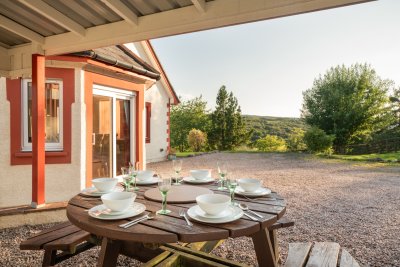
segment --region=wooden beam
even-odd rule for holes
[[[45,40],[45,38],[41,35],[13,21],[2,15],[0,15],[0,27],[12,32],[33,42],[36,42],[40,44],[44,44]]]
[[[132,25],[137,26],[138,24],[138,16],[124,4],[123,4],[121,0],[100,0],[116,13],[120,16],[127,22]]]
[[[34,54],[32,57],[32,206],[35,208],[45,203],[45,57],[42,55]]]
[[[52,21],[70,31],[81,37],[85,36],[86,29],[76,22],[43,1],[41,0],[17,0],[22,3],[26,6],[42,15],[48,19]]]
[[[199,12],[201,13],[205,13],[206,11],[206,4],[205,0],[191,0],[194,5]]]

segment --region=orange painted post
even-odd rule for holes
[[[32,57],[32,201],[31,205],[35,208],[45,203],[45,57],[42,55],[34,54]]]
[[[136,160],[139,164],[139,169],[143,170],[144,164],[143,152],[144,146],[143,120],[144,102],[144,95],[145,89],[143,88],[144,89],[138,91],[137,94],[137,100],[136,107],[137,107],[136,114]]]

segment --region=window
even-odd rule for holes
[[[145,104],[146,114],[146,132],[145,141],[146,143],[150,143],[151,129],[151,104],[150,102],[146,102]]]
[[[62,112],[63,108],[62,104],[63,84],[61,80],[46,80],[45,89],[45,125],[46,147],[46,151],[59,151],[63,149]],[[22,148],[23,151],[32,151],[32,81],[24,78],[22,86],[22,121],[23,125],[22,129],[23,133]]]

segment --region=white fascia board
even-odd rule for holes
[[[40,14],[64,28],[72,32],[81,37],[85,36],[86,31],[84,27],[79,24],[54,8],[41,0],[17,0],[20,2],[31,9],[32,9]]]
[[[80,51],[124,43],[134,42],[162,37],[238,24],[255,21],[275,18],[343,6],[372,1],[370,0],[285,0],[280,1],[262,0],[215,0],[207,3],[207,12],[201,14],[192,5],[181,8],[140,17],[138,19],[138,26],[134,27],[125,21],[121,21],[93,27],[86,30],[86,36],[82,39],[71,32],[47,37],[44,47],[47,55],[53,55]]]

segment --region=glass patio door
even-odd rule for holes
[[[109,88],[100,86],[96,86],[93,90],[93,122],[92,145],[92,178],[105,177],[115,177],[121,174],[121,166],[128,166],[129,162],[134,162],[134,132],[132,127],[133,123],[133,115],[134,95],[132,92]]]

